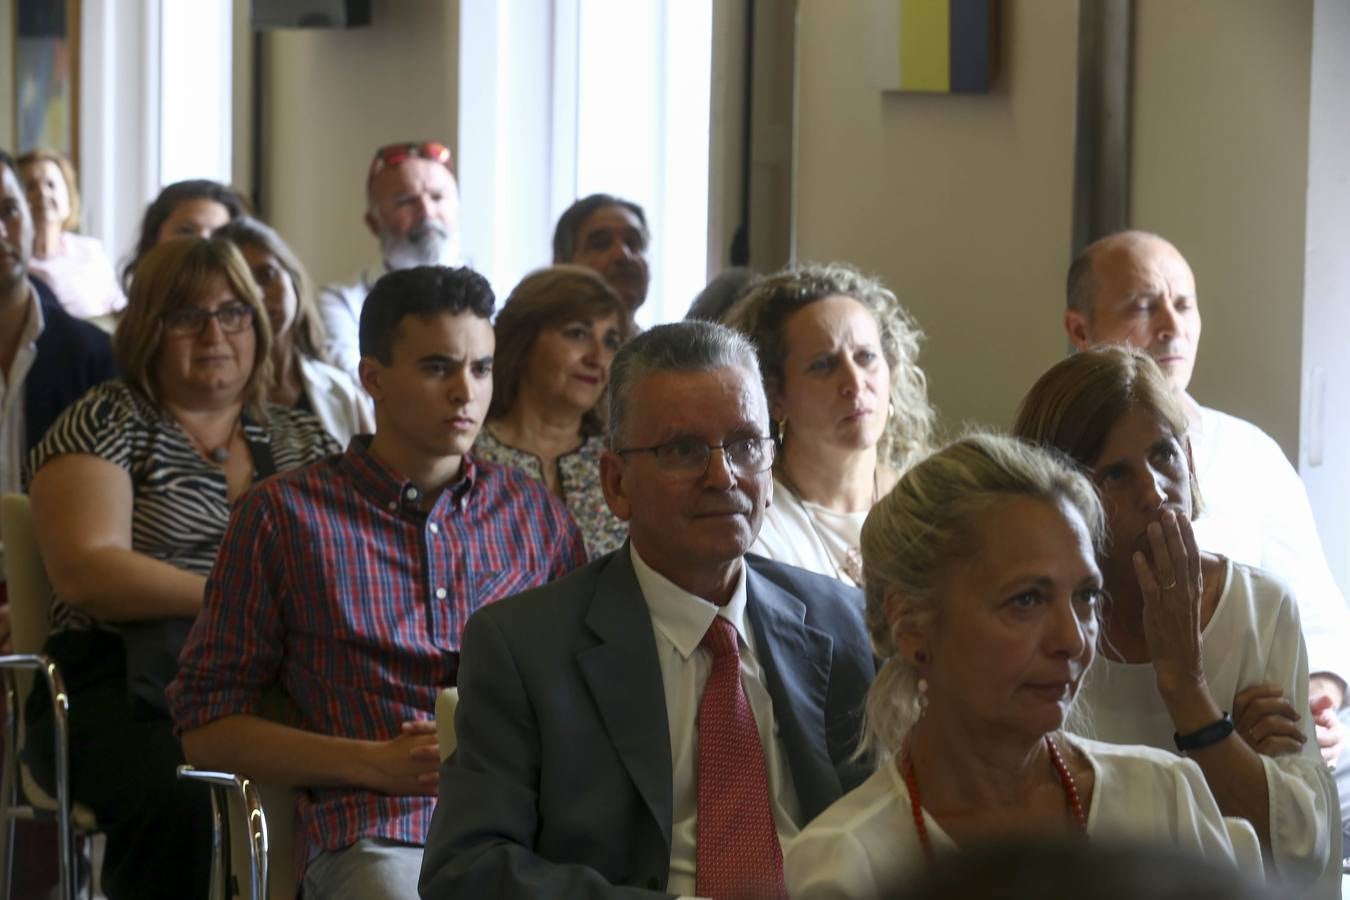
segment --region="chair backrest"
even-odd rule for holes
[[[38,653],[45,641],[50,627],[51,586],[46,574],[34,531],[28,496],[20,494],[5,494],[0,499],[0,538],[4,543],[4,562],[11,621],[13,649],[17,653]]]
[[[457,687],[443,688],[436,700],[435,717],[439,752],[443,762],[456,750],[457,742],[454,719],[459,699]]]

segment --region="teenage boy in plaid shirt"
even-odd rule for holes
[[[439,689],[454,684],[463,623],[481,605],[553,580],[585,562],[583,538],[562,503],[531,477],[472,458],[469,452],[490,403],[494,338],[489,319],[495,299],[486,280],[472,270],[427,266],[385,274],[373,288],[360,317],[361,381],[375,400],[376,434],[355,437],[345,453],[266,482],[240,499],[208,585],[204,606],[180,658],[180,674],[168,692],[188,761],[201,767],[246,772],[254,778],[302,787],[297,810],[306,852],[306,897],[413,897],[437,790],[439,757],[431,714]],[[294,711],[285,724],[257,714],[263,689],[276,682],[289,695]]]

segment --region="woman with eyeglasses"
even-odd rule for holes
[[[1188,420],[1175,392],[1152,356],[1124,346],[1108,346],[1073,354],[1044,373],[1022,401],[1012,430],[1017,436],[1067,454],[1090,474],[1106,508],[1109,540],[1099,549],[1098,561],[1111,602],[1103,619],[1103,651],[1084,687],[1090,733],[1104,741],[1144,744],[1185,755],[1199,764],[1223,813],[1250,820],[1269,858],[1272,879],[1290,896],[1309,899],[1340,897],[1341,851],[1338,792],[1311,734],[1308,719],[1308,658],[1301,630],[1298,604],[1288,585],[1262,571],[1198,549],[1190,522],[1201,510],[1203,487],[1191,458]]]
[[[619,547],[627,537],[627,526],[610,511],[601,488],[599,460],[604,447],[601,401],[608,387],[610,366],[618,349],[636,331],[627,307],[611,287],[594,271],[580,266],[559,265],[532,272],[512,291],[497,318],[492,400],[485,425],[475,443],[474,454],[484,459],[517,468],[541,481],[566,504],[583,533],[589,557],[593,559]]]
[[[239,248],[261,293],[272,331],[271,379],[267,392],[269,402],[314,413],[343,447],[354,434],[373,432],[373,411],[370,398],[347,373],[329,363],[325,348],[327,337],[304,267],[275,230],[257,219],[244,215],[216,230],[215,235],[231,241]]]
[[[236,246],[220,238],[165,241],[149,251],[137,266],[127,309],[114,335],[113,350],[124,378],[97,386],[63,413],[32,453],[30,494],[37,540],[55,593],[51,633],[43,650],[57,662],[68,690],[72,796],[92,809],[108,838],[102,883],[108,898],[206,897],[210,870],[209,801],[201,787],[177,781],[174,768],[184,761],[165,706],[164,688],[175,674],[179,649],[197,612],[234,501],[255,482],[275,472],[307,464],[340,449],[311,414],[266,403],[272,333],[258,289]],[[34,691],[28,707],[30,765],[49,789],[53,781],[50,700],[41,688]]]
[[[927,399],[926,377],[916,362],[922,331],[888,288],[847,265],[834,263],[791,268],[751,283],[723,320],[750,337],[757,347],[771,417],[781,448],[774,471],[774,500],[751,552],[861,585],[860,531],[869,509],[891,488],[905,468],[929,448],[935,415]]]
[[[797,900],[874,900],[900,896],[903,883],[952,852],[1030,835],[1046,841],[1162,841],[1179,850],[1258,875],[1263,869],[1255,836],[1246,822],[1224,820],[1196,763],[1151,748],[1098,743],[1065,733],[1095,656],[1105,597],[1094,551],[1105,541],[1103,508],[1090,482],[1064,459],[1011,438],[978,434],[965,437],[913,466],[869,514],[862,536],[867,624],[881,667],[869,690],[864,710],[863,747],[877,753],[876,773],[808,824],[785,851],[785,869],[790,895]]]

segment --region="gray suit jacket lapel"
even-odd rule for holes
[[[787,756],[803,817],[808,821],[841,795],[840,781],[826,742],[826,710],[834,639],[828,633],[805,625],[805,605],[767,579],[758,575],[747,561],[747,606],[758,649],[759,661],[765,672],[775,717]]]
[[[585,623],[602,642],[577,654],[577,660],[612,742],[660,830],[669,849],[673,816],[671,752],[664,690],[651,619],[632,566],[626,541],[597,580],[595,595]]]

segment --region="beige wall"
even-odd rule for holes
[[[276,31],[264,37],[263,212],[303,259],[317,283],[349,279],[365,267],[379,263],[376,242],[363,224],[365,174],[374,148],[398,140],[438,139],[455,148],[458,123],[458,0],[374,0],[370,27],[347,30]]]
[[[1303,286],[1312,28],[1312,0],[1136,0],[1132,219],[1137,226],[1161,232],[1178,246],[1194,268],[1203,321],[1201,349],[1191,389],[1201,402],[1253,420],[1273,436],[1296,462],[1299,435]]]
[[[930,336],[922,361],[947,428],[969,421],[1002,426],[1035,376],[1064,353],[1062,283],[1070,247],[1077,11],[1074,0],[1006,0],[1001,6],[1002,70],[992,95],[972,97],[882,93],[865,83],[861,54],[864,4],[802,0],[799,39],[798,259],[847,259],[881,276],[914,312]],[[1204,337],[1192,390],[1202,401],[1254,420],[1274,436],[1294,459],[1298,445],[1312,0],[1136,0],[1134,128],[1131,201],[1133,222],[1171,237],[1195,266],[1204,316]]]
[[[15,38],[14,33],[16,9],[14,0],[0,0],[0,48],[4,48],[4,52],[0,56],[0,147],[12,154],[16,151],[15,113],[14,100],[15,94],[13,78],[14,72],[14,64],[11,52]]]
[[[1077,4],[1072,0],[1009,0],[1000,5],[1003,66],[993,93],[983,96],[934,96],[880,92],[866,83],[861,50],[866,25],[862,3],[802,0],[799,34],[797,257],[802,260],[843,259],[882,277],[919,319],[929,337],[921,360],[945,426],[953,429],[966,420],[1006,428],[1022,395],[1044,368],[1062,356],[1066,345],[1061,323],[1063,273],[1069,259],[1075,99]]]

